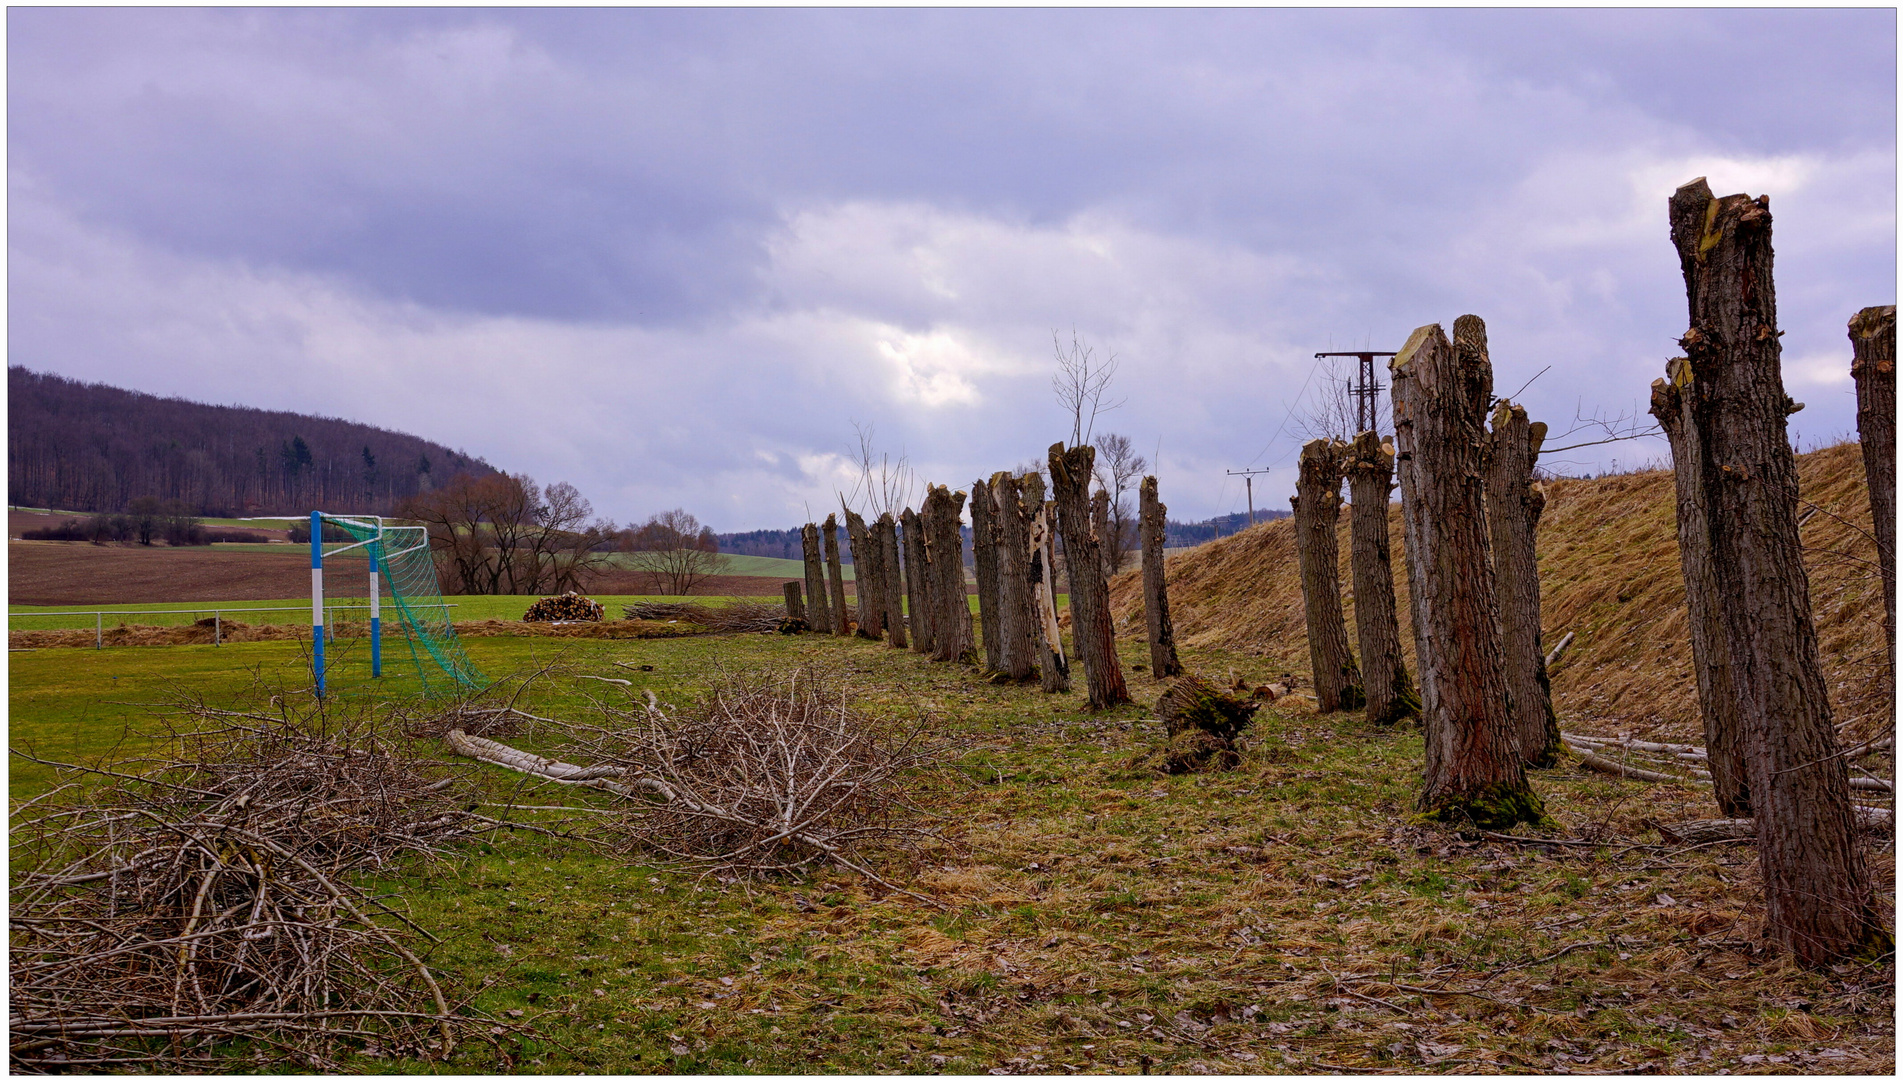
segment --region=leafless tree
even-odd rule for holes
[[[1330,376],[1324,378],[1309,397],[1304,408],[1295,414],[1293,421],[1296,428],[1310,440],[1321,439],[1332,441],[1351,442],[1358,431],[1357,405],[1351,392],[1351,382],[1347,379]]]
[[[402,509],[402,516],[425,524],[445,591],[472,594],[539,594],[578,588],[582,577],[605,563],[605,552],[598,551],[616,535],[614,524],[601,518],[590,521],[592,506],[571,483],[559,482],[544,490],[526,475],[491,474],[479,477],[459,473],[449,484],[411,499]]]
[[[1094,441],[1098,453],[1095,478],[1099,486],[1110,494],[1109,529],[1103,539],[1108,571],[1112,575],[1122,571],[1137,547],[1137,517],[1131,507],[1128,495],[1151,463],[1136,451],[1129,437],[1120,434],[1107,433]]]
[[[1085,446],[1091,438],[1095,420],[1099,414],[1121,407],[1123,400],[1103,403],[1103,395],[1117,370],[1118,362],[1114,353],[1102,360],[1096,358],[1092,347],[1073,330],[1072,341],[1067,350],[1058,332],[1053,330],[1053,342],[1058,370],[1052,379],[1053,390],[1073,421],[1070,446]]]
[[[653,515],[640,527],[623,534],[622,550],[632,552],[634,568],[645,574],[656,592],[671,595],[689,595],[694,589],[719,572],[724,561],[718,552],[718,543],[710,528],[703,527],[690,512],[678,508]]]
[[[908,505],[917,478],[902,448],[895,462],[888,453],[876,450],[874,441],[875,429],[873,424],[861,425],[855,422],[853,426],[857,445],[855,453],[860,472],[859,479],[850,495],[841,495],[842,503],[863,508],[866,519],[875,520],[890,513],[896,519]]]

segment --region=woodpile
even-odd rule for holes
[[[600,604],[572,591],[561,595],[539,599],[528,608],[523,617],[523,622],[600,622],[603,616],[603,609]]]

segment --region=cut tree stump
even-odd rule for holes
[[[1537,768],[1551,768],[1563,754],[1541,639],[1541,597],[1536,556],[1536,529],[1545,505],[1545,490],[1534,478],[1534,469],[1548,427],[1543,423],[1530,423],[1523,407],[1503,399],[1494,407],[1485,485],[1488,521],[1500,616],[1507,685],[1511,698],[1510,711],[1524,764]]]
[[[909,608],[912,651],[930,655],[934,647],[928,599],[930,577],[925,547],[923,522],[915,511],[908,508],[903,511],[900,518],[903,529],[902,544],[905,562],[906,601]]]
[[[797,621],[802,624],[806,624],[806,617],[805,606],[801,593],[801,584],[797,582],[784,582],[783,587],[783,595],[789,619]]]
[[[1343,443],[1317,438],[1304,445],[1300,453],[1296,494],[1291,500],[1308,641],[1318,711],[1324,713],[1362,708],[1366,704],[1360,670],[1349,644],[1340,592],[1338,538]]]
[[[1153,678],[1160,680],[1182,674],[1184,670],[1176,651],[1168,603],[1166,565],[1164,547],[1167,523],[1167,506],[1159,501],[1156,476],[1145,476],[1139,486],[1139,526],[1144,605]]]
[[[1711,560],[1733,678],[1765,900],[1767,936],[1792,951],[1799,963],[1813,966],[1892,948],[1893,940],[1878,909],[1862,846],[1855,836],[1848,772],[1835,737],[1797,526],[1798,483],[1786,418],[1799,407],[1782,386],[1769,199],[1739,194],[1717,199],[1701,177],[1677,190],[1669,201],[1669,220],[1687,291],[1689,327],[1680,341],[1688,361],[1689,420],[1704,451],[1699,483],[1707,514]]]
[[[1257,702],[1232,697],[1198,676],[1186,675],[1177,679],[1158,701],[1153,715],[1163,722],[1166,736],[1165,767],[1171,773],[1231,770],[1241,763],[1238,739],[1261,705]]]
[[[1405,546],[1417,627],[1425,752],[1424,783],[1420,804],[1425,817],[1448,821],[1469,821],[1487,830],[1545,820],[1544,804],[1527,781],[1508,707],[1482,481],[1486,434],[1483,423],[1493,381],[1482,351],[1471,347],[1480,320],[1464,315],[1455,324],[1456,342],[1450,342],[1439,324],[1417,328],[1390,365],[1398,463],[1403,467]]]
[[[932,485],[928,488],[921,519],[925,533],[927,567],[932,582],[927,599],[932,612],[934,650],[931,659],[941,662],[972,662],[975,658],[969,605],[965,588],[960,519],[966,496],[964,492],[954,492],[941,485]]]
[[[1070,687],[1070,669],[1057,616],[1055,582],[1055,541],[1052,523],[1055,507],[1045,499],[1045,488],[1041,474],[1032,471],[1020,480],[1022,507],[1028,521],[1030,562],[1027,580],[1031,587],[1035,611],[1035,628],[1039,642],[1038,659],[1041,689],[1046,693],[1067,693]]]
[[[1084,670],[1088,692],[1088,708],[1100,711],[1129,701],[1130,697],[1115,649],[1114,624],[1109,605],[1103,549],[1094,531],[1088,487],[1091,481],[1095,450],[1089,446],[1066,447],[1061,441],[1050,446],[1048,458],[1058,529],[1062,535],[1070,580],[1070,602],[1074,640]]]
[[[1895,671],[1897,631],[1896,622],[1895,488],[1896,472],[1895,305],[1865,308],[1849,321],[1848,331],[1853,347],[1852,373],[1857,389],[1857,419],[1875,535],[1883,578],[1888,656],[1891,672]]]
[[[906,589],[903,581],[896,525],[891,512],[882,513],[872,529],[881,555],[882,587],[888,647],[899,649],[905,648],[907,643],[904,612]]]
[[[833,625],[828,598],[828,593],[822,558],[818,526],[810,522],[802,527],[801,534],[806,589],[810,611],[808,623],[812,630],[823,633],[830,633]]]
[[[1732,818],[1748,818],[1752,813],[1744,761],[1740,720],[1729,652],[1722,620],[1722,601],[1713,566],[1710,527],[1701,477],[1705,468],[1705,451],[1690,412],[1691,367],[1688,360],[1680,356],[1667,362],[1667,378],[1653,381],[1649,409],[1665,432],[1673,458],[1676,525],[1681,571],[1685,586],[1689,641],[1704,735],[1714,782],[1713,793],[1720,812]]]
[[[1003,470],[993,475],[988,486],[996,543],[999,601],[1000,677],[1013,681],[1025,681],[1035,676],[1038,657],[1037,615],[1033,593],[1035,586],[1031,578],[1030,528],[1017,478]]]
[[[1397,607],[1394,594],[1389,529],[1389,504],[1393,489],[1394,451],[1391,443],[1381,441],[1373,430],[1358,434],[1351,447],[1347,470],[1351,499],[1351,559],[1357,628],[1368,720],[1381,727],[1420,717],[1421,698],[1408,671],[1399,637]]]
[[[848,636],[851,632],[851,621],[844,590],[843,573],[837,536],[838,528],[835,516],[830,513],[820,528],[830,580],[829,588],[832,619],[831,632],[837,636]]]
[[[998,673],[1002,668],[1001,595],[998,566],[997,538],[992,491],[983,479],[973,482],[969,503],[972,533],[974,576],[976,585],[985,674]]]

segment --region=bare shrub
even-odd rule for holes
[[[144,773],[53,763],[67,783],[14,811],[10,844],[16,873],[10,898],[10,1060],[14,1071],[250,1071],[275,1062],[328,1072],[343,1069],[347,1055],[447,1057],[460,1034],[485,1035],[457,1011],[417,952],[415,927],[348,879],[405,855],[429,856],[495,823],[457,809],[448,767],[415,758],[403,740],[386,739],[366,715],[237,713],[188,702],[169,715]]]
[[[917,794],[924,775],[947,759],[947,744],[928,741],[924,718],[900,721],[872,717],[855,706],[850,689],[835,674],[810,666],[781,675],[724,674],[703,704],[683,714],[663,709],[651,698],[644,709],[612,710],[601,725],[571,725],[568,755],[590,764],[620,767],[638,798],[608,826],[625,846],[691,866],[755,874],[779,874],[831,863],[894,890],[934,904],[873,871],[867,857],[877,850],[914,845],[938,837]]]

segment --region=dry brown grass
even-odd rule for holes
[[[1555,704],[1568,730],[1680,741],[1701,741],[1675,530],[1671,473],[1653,471],[1588,480],[1561,480],[1549,485],[1539,539],[1544,633],[1549,647],[1569,630],[1578,636],[1553,674]],[[1862,733],[1888,721],[1881,591],[1859,446],[1846,443],[1798,456],[1803,511],[1820,506],[1801,528],[1820,643],[1837,720]],[[1294,672],[1307,672],[1307,641],[1291,522],[1282,518],[1169,558],[1169,590],[1178,642],[1224,648],[1265,658]],[[1142,616],[1139,575],[1125,572],[1111,586],[1120,632],[1142,636]],[[1404,564],[1397,551],[1393,562],[1404,652],[1414,662]],[[1346,514],[1341,523],[1343,592],[1351,580]],[[1398,548],[1402,530],[1398,503],[1390,510],[1390,532]],[[1354,614],[1351,592],[1345,597],[1350,620]]]

